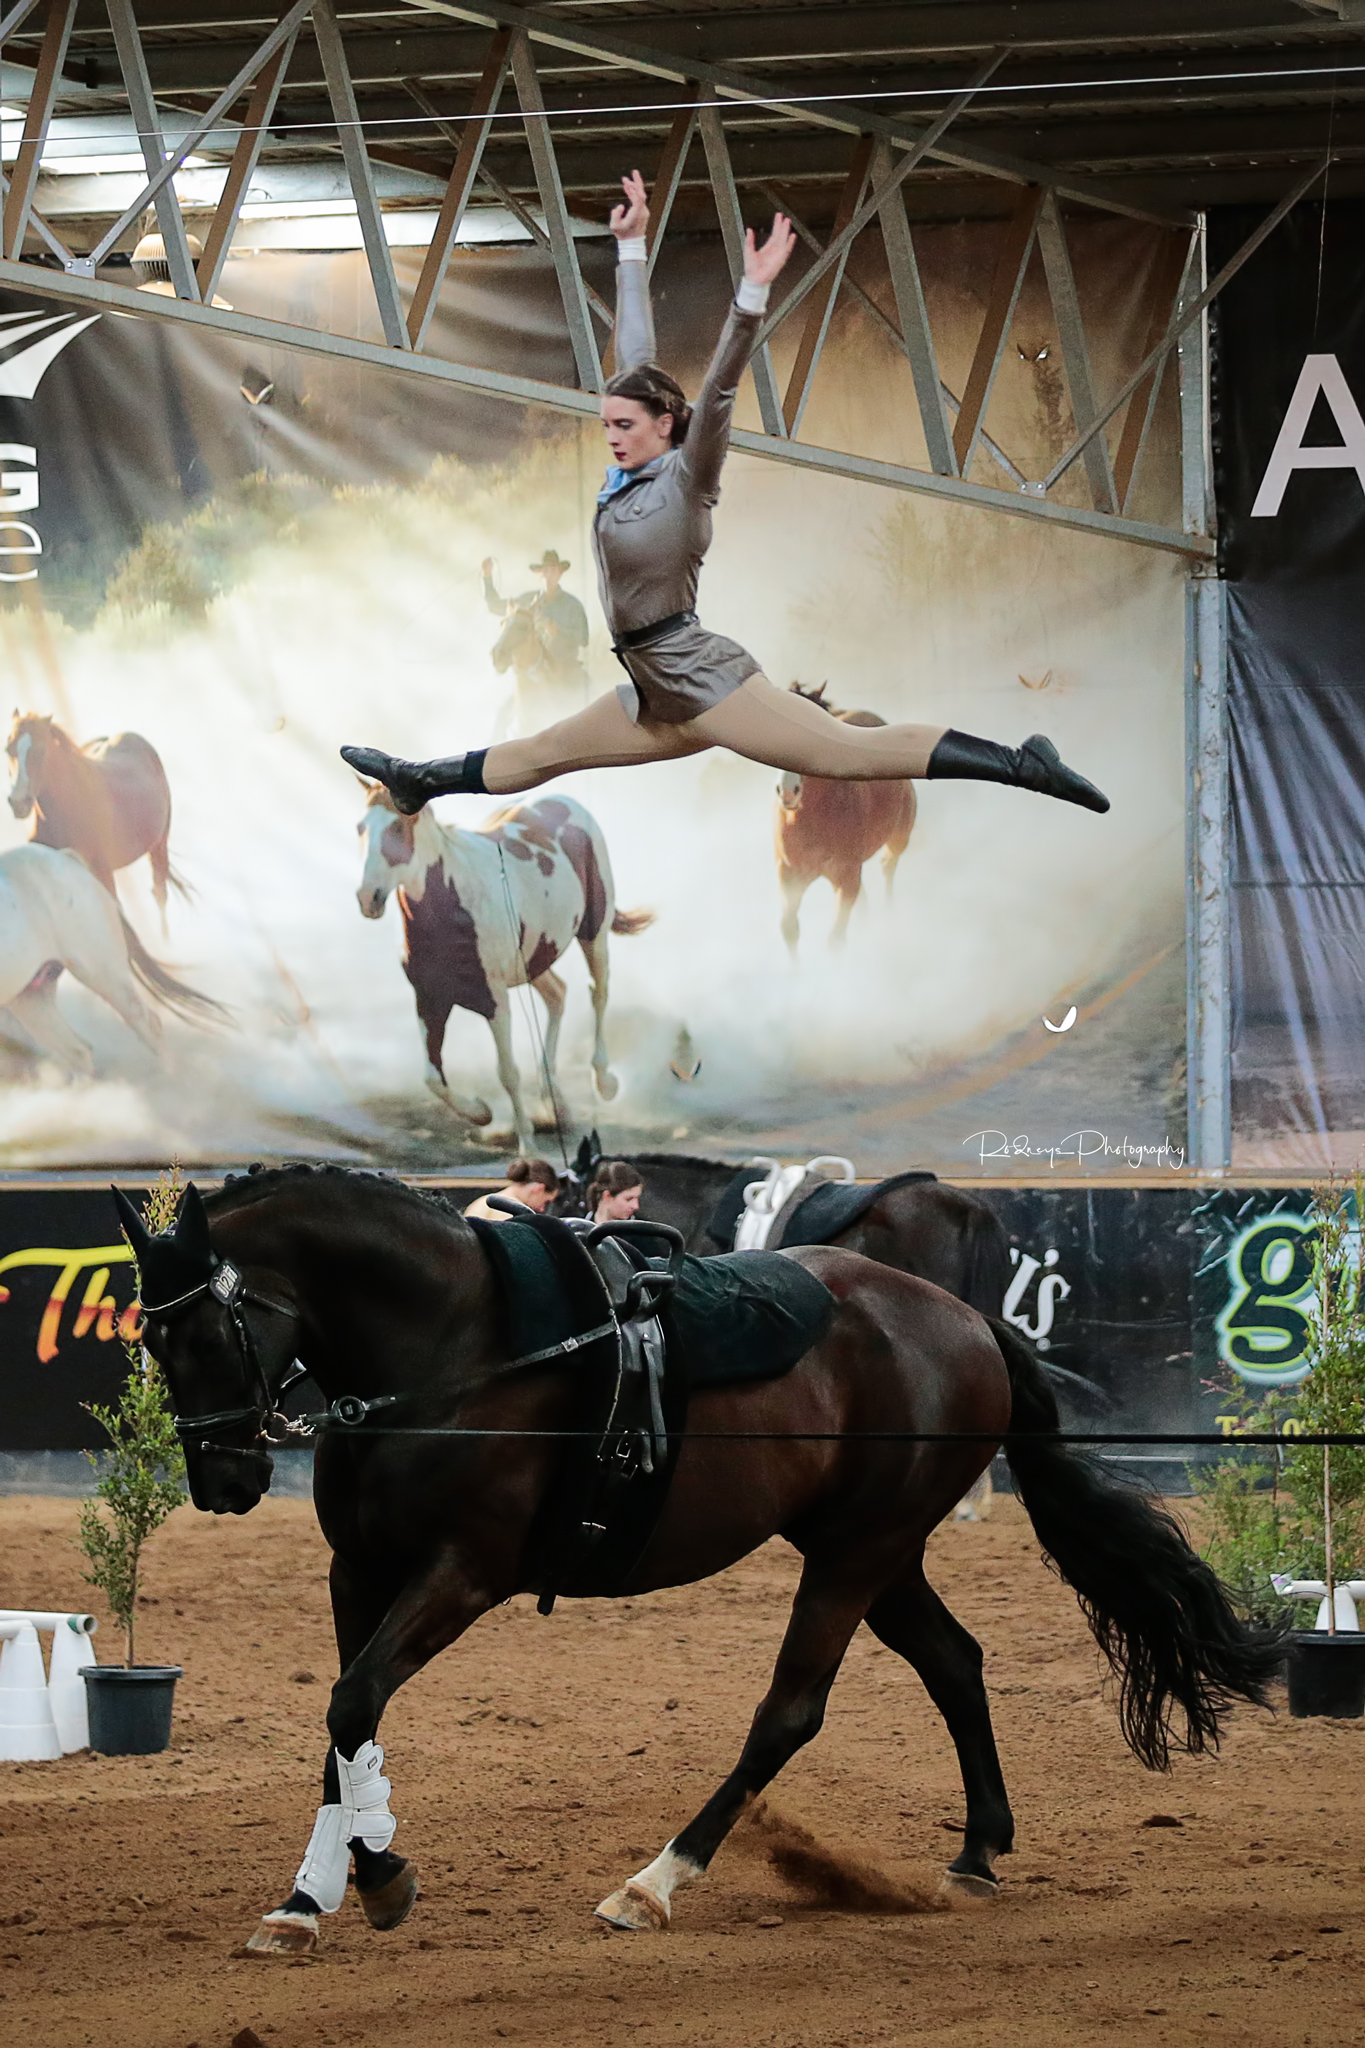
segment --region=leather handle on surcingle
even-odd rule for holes
[[[604,1238],[615,1237],[631,1241],[662,1239],[668,1244],[669,1272],[675,1276],[680,1269],[686,1246],[686,1239],[682,1232],[667,1224],[637,1218],[595,1225],[583,1235],[583,1242],[589,1249]]]

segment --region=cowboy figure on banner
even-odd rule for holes
[[[491,654],[498,674],[512,670],[516,682],[513,696],[499,714],[498,727],[532,731],[541,716],[558,717],[585,704],[590,686],[583,660],[589,637],[588,619],[581,601],[561,585],[570,563],[550,547],[529,567],[541,580],[541,588],[505,598],[497,588],[495,559],[486,556],[481,565],[484,601],[490,613],[506,622]]]

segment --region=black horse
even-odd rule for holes
[[[937,1288],[847,1252],[821,1248],[793,1254],[832,1294],[828,1331],[783,1378],[694,1393],[666,1506],[625,1592],[638,1593],[704,1579],[782,1533],[804,1557],[802,1576],[769,1691],[758,1708],[734,1771],[658,1857],[596,1909],[612,1925],[638,1930],[668,1925],[673,1891],[702,1875],[744,1806],[817,1731],[846,1647],[862,1621],[919,1673],[959,1751],[966,1796],[966,1835],[946,1881],[979,1895],[995,1892],[994,1860],[1012,1848],[1013,1822],[992,1734],[979,1647],[926,1583],[924,1543],[1005,1437],[1016,1482],[1043,1548],[1074,1588],[1118,1681],[1121,1730],[1144,1764],[1164,1766],[1173,1732],[1193,1751],[1212,1746],[1233,1697],[1260,1702],[1278,1644],[1237,1620],[1214,1576],[1159,1507],[1054,1441],[1057,1411],[1027,1345]],[[296,1358],[337,1413],[352,1419],[322,1434],[314,1473],[318,1518],[332,1549],[331,1590],[341,1672],[330,1699],[321,1810],[291,1894],[251,1937],[260,1952],[287,1955],[316,1944],[318,1914],[341,1907],[351,1863],[366,1916],[379,1929],[399,1924],[417,1893],[412,1866],[396,1855],[377,1727],[394,1692],[496,1604],[539,1587],[534,1532],[566,1451],[556,1436],[577,1414],[574,1364],[519,1364],[509,1353],[504,1310],[488,1260],[469,1224],[442,1202],[375,1174],[303,1167],[255,1172],[203,1201],[191,1186],[171,1232],[153,1238],[125,1199],[120,1212],[140,1270],[146,1346],[164,1369],[178,1414],[193,1501],[201,1509],[245,1514],[262,1498],[272,1471],[263,1433]],[[986,1441],[905,1441],[923,1433],[986,1432]]]
[[[936,1284],[985,1315],[999,1314],[1009,1282],[1009,1240],[1003,1224],[987,1202],[974,1193],[931,1179],[890,1188],[850,1227],[828,1240],[831,1244]],[[707,1234],[708,1223],[739,1170],[737,1164],[677,1154],[647,1152],[628,1155],[645,1179],[639,1215],[681,1229],[689,1252],[705,1257],[724,1249]],[[583,1214],[583,1193],[603,1155],[596,1131],[582,1140],[557,1213]]]

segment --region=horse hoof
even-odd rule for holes
[[[245,1952],[257,1956],[293,1959],[311,1954],[317,1949],[319,1937],[317,1915],[279,1911],[262,1917],[256,1930],[245,1944]]]
[[[972,1873],[949,1870],[944,1875],[940,1889],[942,1894],[957,1898],[979,1900],[994,1900],[999,1896],[1000,1885],[995,1878]]]
[[[398,1927],[406,1918],[416,1900],[418,1887],[415,1867],[409,1862],[383,1885],[374,1890],[359,1893],[360,1902],[371,1926],[379,1931],[390,1931]]]
[[[670,1923],[669,1908],[650,1891],[632,1880],[595,1908],[595,1916],[621,1931],[666,1931]]]
[[[608,1070],[595,1070],[594,1074],[596,1091],[600,1099],[607,1101],[614,1100],[619,1091],[619,1082],[616,1076]]]

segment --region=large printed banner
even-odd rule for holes
[[[1365,1149],[1365,677],[1360,621],[1365,515],[1365,207],[1345,202],[1296,209],[1226,289],[1220,301],[1215,441],[1223,570],[1228,580],[1233,843],[1234,1163],[1240,1170],[1351,1168]],[[1253,227],[1253,216],[1238,210],[1212,217],[1210,267],[1219,266]]]
[[[527,906],[564,880],[563,806],[487,837],[491,800],[445,800],[406,885],[439,907],[448,958],[437,987],[409,985],[393,849],[335,750],[348,739],[420,756],[484,744],[565,714],[618,681],[593,587],[589,533],[604,459],[598,428],[405,377],[47,302],[0,294],[0,659],[14,721],[0,826],[0,1163],[12,1169],[321,1155],[437,1172],[505,1157],[513,1113],[489,1026],[508,967],[566,984],[556,1066],[564,1140],[596,1123],[609,1148],[848,1155],[862,1174],[919,1163],[957,1172],[1129,1174],[1183,1165],[1182,569],[1174,557],[732,455],[701,595],[705,620],[751,647],[775,682],[823,690],[829,704],[1020,740],[1041,728],[1114,798],[1109,817],[978,784],[922,784],[908,845],[865,843],[848,803],[779,806],[774,772],[718,752],[648,769],[565,776],[552,793],[583,807],[615,878],[600,1044],[584,957],[556,949]],[[572,377],[551,271],[534,252],[479,251],[459,258],[436,342],[439,352],[560,382]],[[804,438],[924,465],[908,365],[865,310],[843,300],[803,424]],[[1029,280],[988,423],[1019,477],[1044,475],[1073,431],[1047,300]],[[1105,222],[1076,225],[1074,252],[1102,383],[1140,354],[1156,234]],[[223,293],[242,310],[344,323],[364,300],[360,258],[260,255],[230,268]],[[718,249],[683,241],[656,273],[662,357],[694,388],[722,319],[729,287]],[[959,281],[991,275],[990,226],[926,231],[920,251],[946,379],[962,388],[984,310]],[[556,1150],[546,1071],[555,1039],[542,995],[512,987],[513,1056],[541,1149]],[[1170,408],[1151,439],[1138,515],[1179,522]],[[847,926],[828,876],[850,861],[865,883]],[[811,884],[785,937],[778,861]],[[598,288],[611,291],[607,251],[589,257]],[[859,281],[890,304],[886,280],[865,266]],[[1010,483],[987,450],[972,474]]]
[[[1163,1432],[1232,1430],[1238,1422],[1234,1391],[1291,1386],[1303,1377],[1313,1288],[1308,1191],[1108,1187],[993,1189],[989,1196],[1010,1236],[1012,1272],[1002,1311],[1046,1359],[1096,1385],[1110,1406],[1085,1401],[1075,1419],[1081,1426]],[[128,1365],[122,1341],[138,1333],[134,1272],[106,1188],[0,1190],[0,1455],[96,1447],[102,1438],[83,1404],[111,1400]],[[1140,1462],[1161,1484],[1179,1487],[1187,1455],[1180,1447],[1133,1447]],[[291,1399],[303,1413],[318,1403],[307,1386]],[[451,1193],[463,1202],[479,1191],[468,1183]]]

